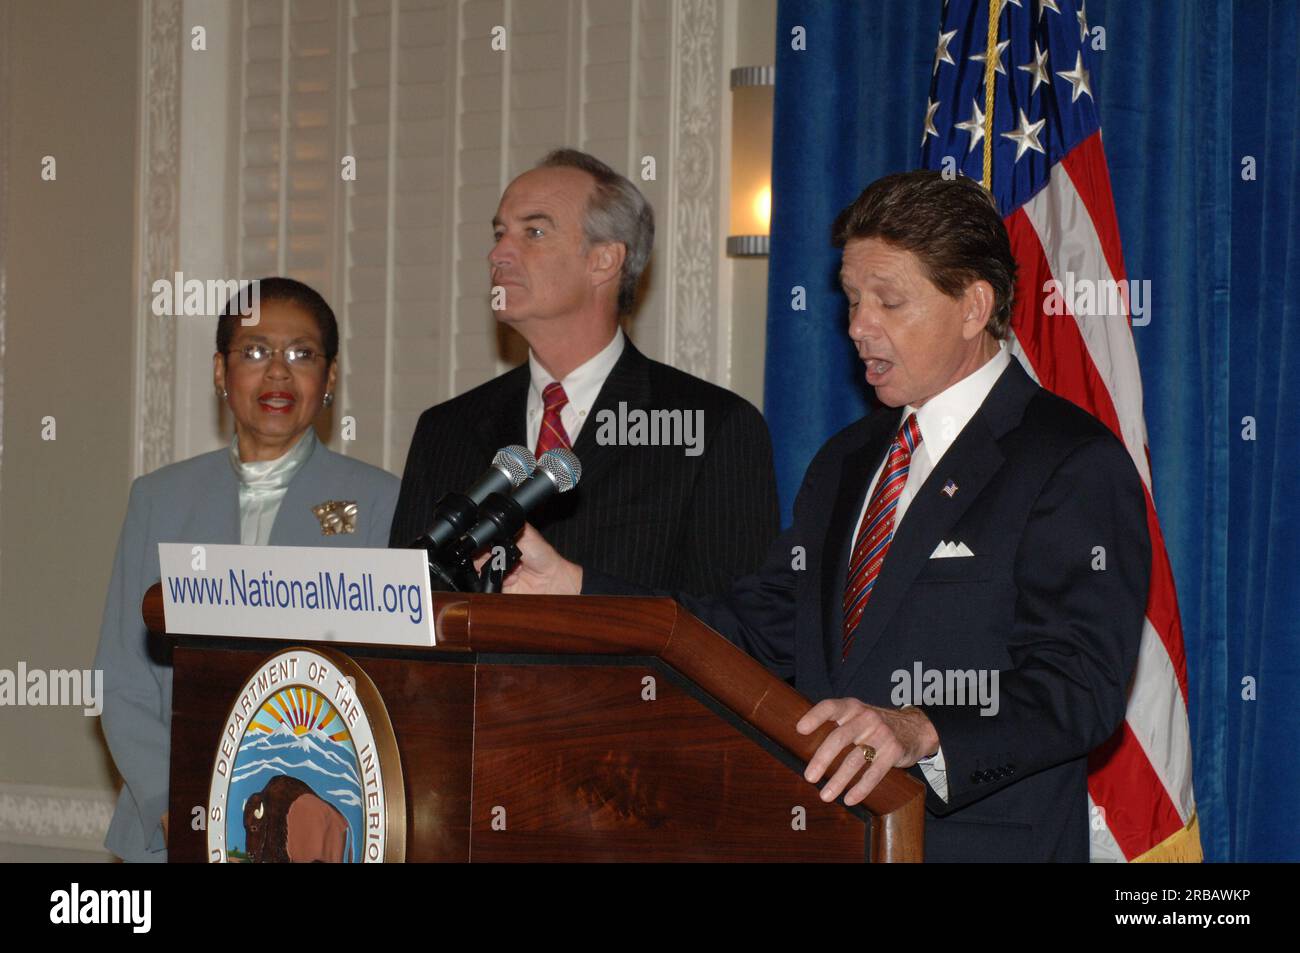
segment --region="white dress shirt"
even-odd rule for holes
[[[922,438],[921,443],[912,455],[907,478],[894,513],[894,530],[896,534],[911,501],[949,448],[982,404],[1011,359],[1004,343],[999,342],[999,351],[978,369],[927,401],[919,408],[906,404],[900,419],[900,425],[915,411]],[[927,781],[945,802],[948,798],[946,765],[941,746],[937,753],[918,762]],[[888,453],[871,479],[871,488],[850,541],[850,555],[872,494],[888,459]]]
[[[625,344],[624,332],[619,327],[608,345],[561,380],[568,402],[561,410],[561,420],[571,446],[577,443],[578,435],[606,379],[622,354]],[[545,408],[543,393],[546,386],[556,380],[538,363],[530,349],[529,362],[531,382],[527,398],[526,429],[528,449],[533,450],[537,444]]]

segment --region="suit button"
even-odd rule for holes
[[[1015,764],[1009,764],[1006,769],[1009,776],[1015,773]]]
[[[980,771],[976,771],[971,774],[970,780],[972,784],[976,784],[980,783],[983,779]]]

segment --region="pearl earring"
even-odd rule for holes
[[[334,400],[334,395],[331,393],[326,393],[323,398],[323,406],[327,407],[331,406]]]

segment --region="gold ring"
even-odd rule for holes
[[[869,765],[873,762],[877,752],[873,746],[865,744],[860,746],[860,750],[864,757],[865,763]]]

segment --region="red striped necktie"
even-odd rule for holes
[[[923,441],[914,412],[906,420],[891,444],[887,461],[864,515],[851,558],[843,600],[842,659],[847,659],[853,642],[854,632],[865,610],[894,535],[895,517],[899,498],[907,480],[912,452]]]
[[[561,410],[568,404],[568,398],[560,382],[552,382],[543,389],[544,412],[535,452],[537,458],[549,450],[560,448],[571,448],[570,440],[564,428],[561,418]]]

